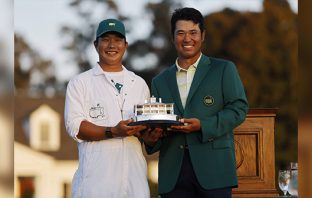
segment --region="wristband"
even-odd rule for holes
[[[108,139],[113,138],[112,131],[111,132],[111,127],[106,127],[105,130],[105,138]]]

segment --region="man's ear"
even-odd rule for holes
[[[175,44],[175,36],[173,35],[172,34],[171,39],[172,44]]]
[[[202,43],[204,41],[205,37],[205,29],[202,33]]]
[[[93,43],[96,50],[98,53],[98,47],[97,49],[98,43],[98,41],[96,39]]]

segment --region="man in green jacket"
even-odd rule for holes
[[[170,198],[211,197],[226,198],[232,196],[232,188],[237,186],[236,166],[233,129],[243,122],[248,110],[248,103],[245,95],[244,88],[235,65],[229,61],[205,56],[200,50],[205,37],[204,20],[202,15],[198,10],[191,8],[176,9],[171,18],[172,37],[178,56],[174,64],[154,78],[152,82],[152,95],[161,99],[165,103],[175,103],[175,114],[181,117],[182,126],[172,126],[173,132],[168,132],[166,136],[161,136],[161,130],[150,131],[143,137],[148,154],[159,151],[159,179],[158,190],[161,197]]]

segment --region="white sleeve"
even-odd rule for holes
[[[84,109],[84,103],[83,84],[77,79],[72,79],[68,84],[66,93],[65,106],[64,114],[66,131],[72,138],[78,142],[82,142],[84,141],[78,138],[77,137],[81,122],[86,119],[86,115]]]
[[[148,86],[146,82],[143,78],[140,77],[141,90],[140,97],[141,95],[140,102],[141,103],[143,104],[145,101],[146,99],[147,101],[150,97],[150,91]]]
[[[150,91],[148,86],[144,80],[144,99],[148,100],[151,96],[150,95]]]

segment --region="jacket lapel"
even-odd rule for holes
[[[182,104],[180,97],[179,89],[178,88],[176,74],[177,69],[175,63],[174,65],[170,67],[169,71],[166,76],[167,84],[171,92],[173,99],[174,100],[178,110],[179,110],[181,116],[182,115],[183,115],[184,110]]]
[[[191,100],[194,94],[205,77],[209,70],[211,66],[210,63],[211,63],[209,58],[207,56],[203,55],[202,55],[201,59],[198,64],[193,80],[191,87],[189,91],[186,103],[186,107]]]

